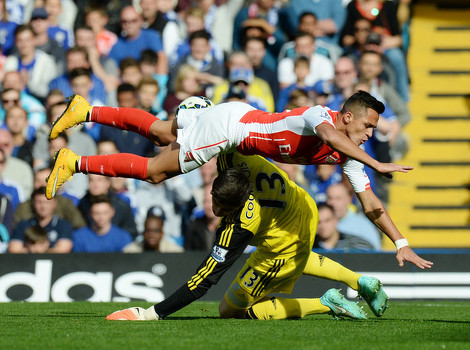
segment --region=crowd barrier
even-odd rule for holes
[[[4,254],[0,255],[0,302],[18,301],[41,302],[62,302],[83,301],[100,302],[141,300],[153,303],[159,302],[172,293],[190,278],[206,256],[204,253],[188,252],[179,254],[146,253],[140,254],[116,254],[16,255]],[[358,272],[380,278],[391,299],[470,299],[470,253],[423,253],[422,257],[434,261],[434,268],[424,271],[408,263],[402,269],[398,265],[393,253],[362,254],[358,253],[330,254],[325,255]],[[342,288],[343,293],[353,299],[357,293],[341,283],[303,275],[294,288],[293,297],[319,297],[329,288]],[[223,277],[202,299],[213,301],[220,300],[234,277],[242,266],[248,255],[243,255]]]

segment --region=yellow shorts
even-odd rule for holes
[[[237,276],[232,283],[225,295],[225,299],[228,305],[235,309],[247,309],[257,301],[271,293],[283,293],[290,294],[296,282],[302,274],[304,270],[310,254],[310,248],[307,244],[304,249],[292,257],[284,259],[269,259],[266,254],[259,250],[252,253]]]

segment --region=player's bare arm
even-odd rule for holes
[[[379,173],[384,175],[393,172],[407,172],[414,168],[411,166],[400,165],[392,163],[381,163],[371,157],[359,147],[347,136],[342,132],[337,130],[332,126],[326,123],[316,126],[316,134],[322,139],[322,141],[326,144],[337,151],[370,167]],[[372,136],[372,127],[369,135],[366,136],[368,137]],[[364,142],[368,139],[364,140]]]
[[[362,192],[356,193],[356,194],[360,201],[364,212],[371,222],[375,224],[390,240],[396,244],[397,248],[397,254],[396,256],[399,266],[404,266],[404,260],[414,264],[421,269],[430,268],[432,267],[433,263],[418,256],[409,246],[403,235],[399,231],[381,202],[371,190],[367,190]],[[404,245],[399,243],[404,242]]]

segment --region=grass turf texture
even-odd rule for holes
[[[144,322],[107,321],[104,316],[116,310],[133,306],[149,307],[149,303],[89,303],[85,302],[65,303],[26,303],[22,302],[0,303],[0,349],[173,349],[370,349],[470,349],[470,302],[434,302],[423,301],[419,302],[391,302],[383,318],[377,318],[364,306],[370,318],[364,321],[346,320],[333,320],[330,315],[309,316],[301,320],[264,321],[250,320],[223,320],[218,318],[218,302],[196,302],[162,321]]]

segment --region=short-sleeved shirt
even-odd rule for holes
[[[61,219],[54,215],[53,219],[43,228],[46,230],[48,239],[50,243],[50,247],[54,247],[54,246],[59,239],[67,239],[72,240],[73,227],[68,221]],[[36,218],[20,221],[15,227],[11,236],[11,240],[18,240],[25,241],[25,230],[34,225],[38,225],[38,222]]]

